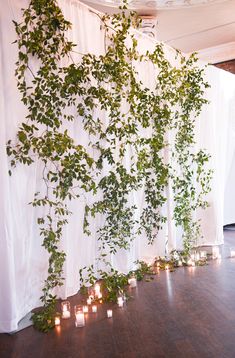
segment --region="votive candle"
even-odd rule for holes
[[[83,313],[88,313],[88,306],[83,306]]]
[[[87,300],[87,305],[91,305],[92,301],[91,297],[90,296]]]
[[[66,319],[70,318],[70,303],[69,301],[65,301],[61,303],[62,313],[62,318],[64,319]]]
[[[77,305],[74,307],[75,315],[75,326],[77,327],[81,327],[85,326],[85,316],[83,311],[83,307],[79,305]]]
[[[96,305],[92,305],[92,311],[93,313],[97,313],[97,306]]]
[[[188,258],[187,265],[191,266],[193,261],[192,261],[191,257],[189,260]]]
[[[131,288],[135,288],[137,285],[137,281],[135,277],[133,277],[129,279],[128,282]]]
[[[107,316],[108,318],[112,318],[112,310],[110,309],[108,310],[107,311]]]
[[[98,284],[96,284],[94,290],[95,288],[95,296],[98,297],[99,297],[100,293],[100,285]]]
[[[230,249],[230,257],[235,257],[235,249]]]
[[[212,250],[212,255],[213,259],[217,259],[218,258],[220,254],[219,249],[219,247],[213,247]]]
[[[75,326],[77,327],[81,327],[85,326],[85,316],[83,312],[80,312],[76,314]]]
[[[201,259],[202,258],[206,258],[207,256],[207,252],[205,251],[201,251],[200,254]]]
[[[123,307],[124,301],[123,302],[123,297],[118,297],[118,302],[117,302],[119,307]]]
[[[191,256],[191,260],[195,260],[195,254],[193,254],[195,253],[191,254],[190,258]]]
[[[60,324],[60,317],[56,316],[58,317],[55,317],[55,326],[59,326]]]

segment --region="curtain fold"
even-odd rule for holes
[[[18,126],[25,119],[26,111],[20,99],[14,75],[15,63],[17,59],[17,46],[12,44],[16,37],[12,20],[21,20],[21,8],[27,7],[29,0],[8,0],[1,3],[0,16],[0,207],[1,211],[0,220],[0,332],[10,332],[16,330],[19,320],[40,303],[39,299],[44,281],[47,275],[47,255],[42,247],[36,222],[40,209],[33,210],[28,204],[32,199],[35,191],[42,190],[41,171],[41,163],[35,163],[29,167],[19,165],[13,172],[12,176],[8,176],[9,164],[6,152],[6,141],[15,138]],[[223,242],[222,226],[229,221],[235,222],[235,200],[231,201],[230,197],[235,199],[234,181],[230,179],[235,177],[234,161],[235,157],[235,127],[234,123],[235,77],[213,67],[208,67],[206,74],[211,87],[206,94],[210,103],[203,111],[197,122],[197,146],[208,149],[212,156],[211,165],[215,172],[212,187],[212,191],[209,195],[210,208],[198,214],[202,221],[203,238],[200,244],[219,244]],[[103,218],[98,218],[91,226],[92,235],[88,238],[82,231],[85,198],[68,203],[73,214],[64,232],[61,248],[66,252],[67,258],[64,269],[65,285],[56,292],[63,298],[75,294],[79,288],[79,269],[94,262],[98,248],[96,230]],[[115,256],[108,257],[116,269],[126,272],[133,268],[134,262],[138,259],[153,259],[156,255],[165,255],[167,244],[169,250],[182,247],[180,232],[175,227],[172,217],[172,193],[170,186],[166,189],[168,201],[162,209],[164,214],[168,217],[168,222],[159,233],[158,238],[151,247],[144,236],[138,238],[132,243],[129,251],[120,250]],[[78,44],[73,55],[75,60],[79,60],[81,53],[91,52],[95,54],[104,54],[104,36],[99,17],[93,13],[85,6],[75,0],[58,0],[65,16],[73,25],[68,34],[70,40]],[[150,88],[154,88],[154,70],[152,64],[136,64],[140,79]],[[89,139],[82,129],[79,119],[73,123],[69,123],[66,128],[77,141],[86,146]],[[154,49],[155,42],[140,33],[134,32],[139,40],[139,46],[142,51]],[[140,209],[143,204],[143,190],[130,196],[130,201]],[[175,50],[166,47],[167,58],[174,62]],[[168,161],[168,152],[164,154]],[[88,196],[86,200],[93,200]],[[106,117],[102,114],[104,122]]]

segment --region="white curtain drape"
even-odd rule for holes
[[[204,237],[200,244],[208,245],[219,244],[223,242],[223,225],[235,222],[235,204],[234,200],[235,196],[234,178],[235,170],[235,143],[234,139],[235,121],[235,76],[232,74],[210,65],[206,70],[206,78],[211,87],[207,90],[207,98],[209,101],[209,105],[205,106],[200,116],[200,120],[197,123],[197,142],[198,148],[206,148],[211,155],[211,166],[214,171],[212,183],[212,190],[208,197],[210,207],[204,212],[200,213]]]
[[[17,57],[17,46],[12,44],[16,37],[12,20],[20,21],[21,15],[20,9],[28,6],[28,0],[8,0],[1,2],[0,13],[0,206],[1,210],[0,221],[0,332],[10,332],[16,330],[19,321],[33,308],[41,304],[39,300],[44,280],[47,274],[47,255],[42,247],[36,223],[38,212],[27,205],[32,199],[34,192],[42,188],[40,164],[36,163],[30,167],[20,166],[13,170],[13,176],[8,176],[9,164],[5,149],[8,139],[14,139],[19,125],[24,119],[26,113],[17,90],[14,70]],[[206,75],[211,86],[207,94],[210,103],[202,112],[197,125],[197,146],[208,149],[212,156],[211,165],[215,172],[212,190],[209,196],[210,208],[205,212],[199,213],[202,219],[203,237],[201,244],[213,245],[223,242],[222,223],[235,222],[235,199],[235,191],[232,179],[235,175],[234,163],[235,157],[235,123],[234,118],[235,80],[233,76],[213,67],[208,67]],[[84,199],[69,204],[73,214],[64,233],[62,247],[67,255],[64,272],[65,284],[57,293],[63,298],[75,294],[79,288],[79,268],[93,262],[97,253],[96,228],[98,222],[92,223],[92,237],[86,237],[82,231]],[[98,16],[76,0],[58,0],[66,18],[74,24],[68,35],[71,40],[78,44],[76,51],[82,53],[91,52],[97,54],[104,53],[104,37]],[[137,259],[146,259],[165,254],[166,240],[170,249],[182,247],[171,217],[171,189],[167,188],[168,201],[163,209],[169,220],[165,227],[160,232],[154,245],[149,246],[145,237],[140,237],[132,243],[129,251],[119,251],[117,255],[109,257],[112,264],[119,270],[125,272],[133,268],[133,262]],[[154,85],[153,65],[148,64],[137,65],[140,78],[149,87]],[[86,145],[88,141],[87,135],[81,129],[78,122],[69,125],[69,131],[81,144]],[[142,50],[153,49],[155,42],[141,34],[136,33],[139,39],[139,45]],[[141,209],[143,195],[139,193],[129,198]],[[166,47],[167,57],[173,61],[175,54],[174,50]],[[75,60],[80,57],[77,53]]]

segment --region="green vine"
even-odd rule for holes
[[[97,275],[95,274],[93,265],[87,270],[86,266],[80,270],[80,280],[81,288],[80,292],[86,295],[88,294],[87,285],[92,286],[99,281],[100,285],[102,294],[102,299],[106,302],[117,302],[119,296],[124,296],[127,300],[130,296],[128,290],[128,279],[133,276],[138,280],[136,281],[141,281],[147,276],[149,277],[144,280],[147,281],[151,281],[156,273],[152,267],[148,266],[145,262],[141,261],[137,261],[136,264],[138,268],[129,272],[128,274],[121,273],[119,272],[109,265],[109,271],[98,270]],[[86,279],[84,278],[83,271],[88,271],[88,275]]]
[[[181,110],[177,110],[175,115],[176,119],[175,126],[177,130],[174,140],[174,159],[177,163],[178,169],[173,168],[173,186],[175,203],[174,216],[177,225],[182,226],[183,230],[183,235],[184,251],[189,252],[192,247],[196,246],[201,234],[199,221],[195,217],[195,213],[198,208],[206,208],[208,204],[205,197],[210,190],[210,183],[212,176],[212,170],[206,168],[206,164],[210,157],[204,150],[194,151],[195,139],[195,119],[200,114],[202,106],[209,102],[203,98],[204,88],[208,88],[208,83],[204,82],[203,75],[203,70],[196,66],[197,58],[193,55],[188,59],[181,57],[181,65],[180,82],[177,86],[177,99]]]
[[[24,10],[22,24],[15,23],[16,32],[18,36],[19,57],[17,62],[16,75],[18,82],[18,88],[21,94],[23,103],[28,108],[28,115],[18,131],[16,145],[9,141],[7,147],[8,155],[12,157],[10,164],[14,167],[18,162],[29,165],[39,161],[43,164],[42,175],[45,186],[45,194],[36,193],[34,199],[31,204],[35,207],[44,207],[45,215],[37,220],[43,240],[42,244],[49,254],[48,276],[43,287],[43,294],[41,298],[44,308],[40,311],[35,312],[32,317],[35,327],[43,331],[50,329],[54,324],[53,316],[55,312],[56,296],[52,294],[55,287],[63,285],[63,266],[66,254],[60,250],[60,242],[69,212],[65,201],[80,197],[79,188],[83,191],[95,191],[96,187],[91,175],[93,160],[88,154],[84,147],[75,143],[66,130],[60,129],[64,121],[70,121],[75,119],[70,115],[66,114],[66,109],[69,105],[68,100],[62,93],[65,82],[64,75],[67,69],[59,67],[59,63],[64,57],[68,57],[74,45],[66,39],[65,32],[70,26],[63,16],[55,1],[36,0],[38,1],[31,1],[28,9]],[[32,69],[32,61],[36,58],[40,67],[35,74]]]
[[[77,46],[66,39],[66,32],[72,25],[65,20],[56,0],[31,0],[28,8],[23,10],[22,23],[14,22],[18,40],[19,56],[16,65],[16,76],[22,101],[27,108],[28,114],[18,131],[16,140],[7,143],[7,152],[11,159],[11,166],[15,167],[19,163],[30,165],[40,163],[45,190],[36,194],[31,204],[35,207],[42,207],[44,215],[37,219],[43,241],[43,245],[49,254],[48,276],[45,282],[41,299],[44,307],[33,315],[34,326],[45,332],[53,326],[56,300],[53,290],[63,284],[63,266],[66,255],[60,248],[60,242],[70,214],[68,202],[88,193],[94,196],[93,205],[85,205],[84,232],[90,234],[89,223],[99,214],[104,220],[98,231],[99,250],[100,260],[104,261],[108,253],[115,254],[119,248],[129,249],[131,241],[143,232],[151,245],[157,237],[158,232],[167,219],[160,211],[167,199],[166,189],[172,179],[175,205],[174,214],[176,224],[183,227],[184,250],[189,250],[200,235],[200,226],[194,215],[196,208],[208,206],[205,197],[210,189],[209,184],[211,172],[204,168],[210,157],[202,150],[193,152],[195,118],[205,103],[204,92],[208,85],[203,78],[203,70],[196,66],[196,59],[194,55],[187,59],[178,53],[179,66],[173,67],[165,57],[163,46],[158,43],[153,52],[139,53],[137,40],[130,30],[139,25],[135,12],[127,13],[125,3],[119,14],[99,16],[105,33],[106,46],[105,53],[99,56],[91,54],[80,54],[81,59],[77,64],[72,57]],[[151,91],[139,79],[136,67],[137,62],[152,62],[157,74],[155,88]],[[71,138],[65,124],[77,120],[91,140],[87,148]],[[108,290],[110,298],[115,298],[120,287],[127,279],[115,271],[113,280],[108,279],[108,274],[95,268],[96,273],[110,284]],[[138,218],[136,204],[130,205],[130,195],[144,190],[144,207]],[[93,263],[87,269],[90,285],[97,279]],[[169,163],[164,159],[164,149],[171,151]],[[167,138],[170,132],[173,138],[172,142]],[[70,62],[65,67],[61,64]],[[105,114],[109,119],[104,121]]]

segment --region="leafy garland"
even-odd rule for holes
[[[175,126],[177,129],[174,140],[174,154],[178,167],[178,171],[173,168],[173,185],[175,205],[174,212],[174,217],[177,225],[183,227],[183,236],[184,248],[188,254],[192,246],[197,246],[197,241],[200,237],[200,223],[195,217],[196,210],[199,208],[205,209],[208,205],[205,197],[210,191],[210,183],[212,176],[212,169],[206,170],[204,168],[210,157],[204,150],[194,151],[195,139],[195,119],[201,112],[202,105],[208,103],[203,97],[204,92],[201,85],[202,83],[206,88],[210,86],[203,81],[204,70],[195,66],[196,57],[193,55],[187,60],[181,60],[182,67],[180,75],[181,81],[177,87],[177,91],[178,103],[180,107],[180,111],[177,110],[175,114],[176,119]]]
[[[24,10],[22,23],[14,22],[18,40],[19,56],[16,65],[16,76],[22,100],[28,111],[26,119],[19,128],[16,142],[8,141],[7,152],[11,159],[11,166],[15,167],[19,163],[30,165],[38,162],[43,164],[42,175],[46,192],[36,193],[31,204],[35,207],[42,207],[45,214],[37,219],[43,241],[43,245],[49,254],[48,276],[45,282],[41,299],[44,306],[42,310],[33,315],[34,324],[39,330],[46,331],[52,327],[55,311],[56,297],[53,293],[54,288],[63,284],[63,266],[66,254],[59,248],[61,238],[70,213],[66,204],[70,200],[74,200],[88,192],[96,198],[93,204],[85,207],[84,232],[89,233],[89,222],[97,215],[102,215],[104,223],[98,230],[100,256],[104,261],[107,253],[116,253],[119,248],[128,249],[131,241],[143,231],[147,236],[149,243],[153,243],[166,218],[161,213],[161,208],[167,200],[165,190],[171,178],[173,183],[175,205],[174,214],[176,224],[182,226],[184,231],[184,246],[188,251],[200,234],[200,225],[194,218],[194,212],[199,207],[206,207],[205,195],[209,190],[210,172],[204,168],[209,158],[205,151],[193,152],[194,136],[194,121],[206,100],[202,97],[208,85],[203,78],[203,70],[194,65],[197,60],[194,55],[187,59],[178,53],[179,67],[173,67],[165,57],[162,45],[157,44],[153,53],[139,54],[137,41],[130,28],[139,24],[135,13],[127,14],[125,4],[121,13],[100,18],[105,33],[106,51],[103,55],[82,54],[78,64],[72,59],[77,46],[66,39],[66,32],[72,25],[65,20],[56,0],[31,0],[28,8]],[[135,62],[153,62],[158,73],[155,90],[147,89],[138,78]],[[64,126],[71,121],[79,121],[92,140],[88,148],[76,143]],[[137,191],[144,188],[145,204],[140,217],[136,218],[136,206],[128,204],[130,194]],[[170,147],[172,163],[165,163],[164,149]],[[169,131],[174,133],[174,146],[166,139]],[[103,116],[108,112],[108,124],[104,125]],[[103,168],[108,165],[111,170],[104,176]],[[32,68],[36,58],[38,69],[34,72]],[[129,168],[124,164],[128,157],[130,162]],[[62,66],[64,59],[71,64]],[[91,155],[91,148],[96,151],[96,155]]]
[[[111,267],[109,272],[100,270],[98,270],[98,275],[95,275],[91,267],[88,269],[89,273],[87,278],[85,280],[82,273],[83,269],[80,270],[80,274],[81,280],[80,279],[81,286],[80,293],[86,296],[91,296],[93,300],[95,300],[99,302],[104,301],[117,303],[119,297],[126,299],[130,298],[128,286],[130,278],[134,278],[138,281],[142,281],[143,279],[147,282],[151,282],[154,278],[161,270],[173,272],[178,268],[184,266],[188,267],[203,266],[207,265],[208,260],[211,259],[209,254],[202,256],[199,252],[195,251],[189,255],[187,251],[183,250],[184,251],[173,250],[168,256],[162,257],[156,257],[152,263],[147,263],[143,261],[136,261],[135,263],[138,268],[127,273],[128,274],[121,273]],[[101,289],[102,297],[95,297],[94,292],[95,286],[98,282]]]
[[[120,296],[127,298],[129,298],[128,289],[128,282],[129,278],[135,277],[137,281],[142,281],[145,277],[145,281],[149,281],[153,280],[156,273],[154,270],[154,265],[149,265],[143,261],[138,261],[134,263],[139,267],[135,270],[130,271],[128,274],[121,273],[111,267],[109,272],[101,270],[98,271],[98,275],[94,275],[92,270],[89,271],[89,275],[87,279],[84,279],[82,273],[83,269],[80,270],[81,274],[81,281],[80,279],[81,286],[80,293],[84,294],[89,296],[89,291],[93,292],[94,284],[99,282],[101,289],[102,297],[102,301],[112,302],[116,303]],[[150,278],[146,278],[146,276],[150,276]],[[88,289],[87,284],[90,284]],[[97,300],[100,301],[99,297]]]

